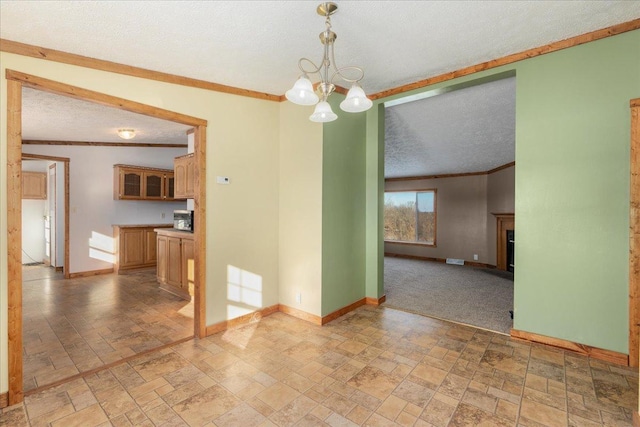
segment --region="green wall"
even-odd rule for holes
[[[628,349],[629,210],[630,116],[629,100],[640,96],[640,31],[635,31],[522,62],[517,68],[516,135],[516,245],[515,328],[626,353]]]
[[[384,267],[383,259],[384,255],[384,245],[382,234],[384,223],[383,212],[384,200],[384,105],[378,102],[374,102],[374,106],[367,112],[366,137],[366,210],[365,214],[366,236],[365,262],[366,266],[365,276],[366,296],[378,299],[384,295],[384,285],[383,281]]]
[[[628,352],[628,295],[630,99],[640,97],[640,29],[593,42],[380,100],[376,104],[407,96],[414,96],[508,71],[516,73],[516,223],[515,328],[624,353]],[[383,189],[380,184],[383,168],[384,132],[381,127],[385,117],[375,106],[367,115],[366,216],[367,231],[366,284],[367,296],[382,296],[381,254],[382,232],[379,202]],[[377,234],[377,244],[372,239]]]
[[[324,124],[323,135],[323,183],[322,206],[322,317],[365,297],[365,135],[366,113],[346,113],[339,109],[339,103],[345,98],[341,95],[333,94],[330,98],[332,109],[339,116],[336,121]]]

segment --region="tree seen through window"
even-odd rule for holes
[[[436,227],[436,194],[435,190],[420,191],[386,192],[384,208],[384,239],[393,241],[414,242],[435,245]]]

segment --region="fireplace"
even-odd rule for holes
[[[514,244],[515,218],[513,213],[492,213],[497,219],[496,227],[497,233],[497,248],[496,265],[497,269],[507,271],[513,272],[514,268]],[[511,233],[511,237],[507,237],[509,232]],[[509,249],[510,247],[510,255],[508,255]]]
[[[515,230],[506,230],[506,269],[510,272],[514,273],[514,262],[515,264],[514,258],[515,236]]]

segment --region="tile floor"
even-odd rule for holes
[[[65,280],[62,275],[48,266],[23,267],[23,354],[24,390],[28,391],[119,360],[193,335],[193,304],[159,289],[155,275],[155,269],[138,270],[124,275],[111,274]]]
[[[322,327],[316,326],[281,313],[276,313],[250,325],[216,334],[201,340],[196,339],[140,357],[112,368],[27,397],[24,403],[2,410],[0,425],[15,426],[266,426],[393,426],[631,426],[632,409],[637,405],[638,375],[636,371],[545,346],[514,341],[505,336],[383,307],[364,306]]]

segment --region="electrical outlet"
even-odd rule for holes
[[[301,303],[301,293],[297,293],[296,296],[296,301],[297,303]]]
[[[474,254],[473,257],[473,258],[476,262],[478,259],[478,254]]]

